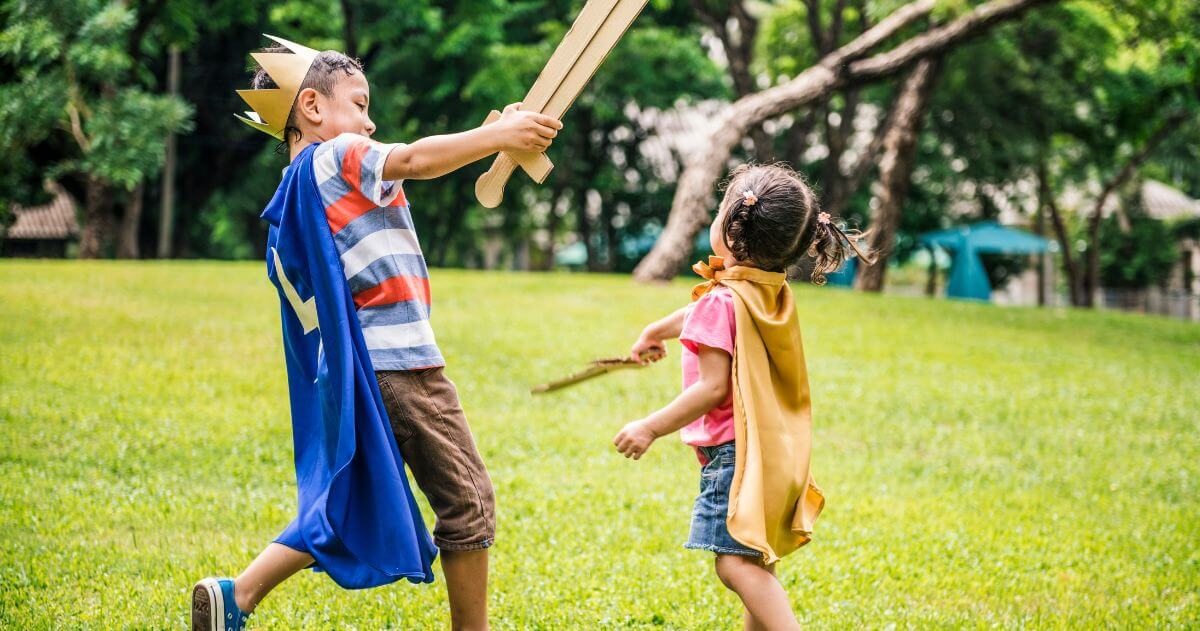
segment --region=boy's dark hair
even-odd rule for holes
[[[838,270],[849,256],[848,248],[867,261],[872,261],[856,242],[863,237],[857,230],[842,231],[835,219],[820,211],[816,195],[799,174],[784,163],[770,165],[743,165],[731,172],[722,204],[725,213],[722,228],[723,241],[737,260],[748,262],[761,269],[780,273],[806,253],[816,259],[811,277],[813,284],[825,284],[825,274]]]
[[[311,87],[326,96],[332,96],[337,81],[343,76],[350,76],[357,72],[363,72],[363,66],[360,60],[348,56],[338,51],[326,50],[319,53],[313,62],[299,88],[298,92]],[[265,69],[255,63],[252,89],[269,89],[277,87]],[[276,151],[286,151],[293,133],[298,139],[302,133],[294,124],[294,105],[284,129],[284,139]],[[260,50],[259,52],[292,54],[291,50],[283,46],[271,46]]]

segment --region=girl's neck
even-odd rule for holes
[[[744,261],[740,261],[732,256],[728,256],[730,257],[725,257],[725,267],[727,268],[736,266],[740,267],[757,268],[752,262]]]

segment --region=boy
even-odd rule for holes
[[[255,110],[245,122],[284,141],[292,161],[275,196],[262,216],[271,223],[267,269],[282,298],[301,515],[235,579],[203,579],[193,590],[193,629],[239,631],[249,614],[271,589],[302,568],[319,568],[345,587],[367,587],[397,580],[428,581],[433,552],[396,456],[398,451],[437,516],[432,538],[441,554],[454,629],[486,629],[488,553],[494,534],[494,491],[429,325],[429,279],[401,184],[404,179],[433,179],[500,151],[544,151],[563,125],[553,118],[508,106],[496,123],[457,134],[427,137],[410,144],[384,145],[369,139],[376,129],[368,114],[370,89],[359,62],[335,51],[320,52],[272,37],[282,45],[254,55],[261,65],[245,98]],[[311,221],[307,208],[317,208],[318,221]]]

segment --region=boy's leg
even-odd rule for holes
[[[746,610],[744,625],[747,630],[765,629],[770,631],[800,629],[790,605],[787,593],[774,575],[774,568],[765,568],[757,558],[732,554],[717,554],[715,563],[718,576],[725,585],[739,596]]]
[[[310,566],[314,560],[313,556],[278,543],[270,543],[234,581],[234,595],[239,609],[247,614],[251,613],[260,601],[275,587],[294,574]]]
[[[434,541],[440,550],[451,610],[451,624],[454,629],[487,629],[488,547],[492,546],[495,524],[493,487],[471,433],[452,382],[446,378],[441,368],[412,371],[377,371],[381,392],[401,454],[417,485],[428,500],[437,517],[433,533]]]
[[[248,616],[265,595],[281,582],[313,562],[313,557],[278,543],[272,543],[260,554],[242,574],[235,579],[223,578],[206,578],[197,582],[192,590],[191,631],[242,631]]]
[[[457,629],[488,629],[487,606],[488,557],[487,548],[478,550],[462,551],[441,550],[441,562],[447,586],[451,615],[452,628]]]

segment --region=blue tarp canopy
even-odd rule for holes
[[[947,297],[990,300],[991,287],[985,270],[979,257],[980,254],[1032,254],[1044,252],[1051,248],[1051,241],[1020,230],[1004,227],[991,221],[926,233],[919,237],[919,242],[926,247],[943,249],[954,252],[947,292]]]

